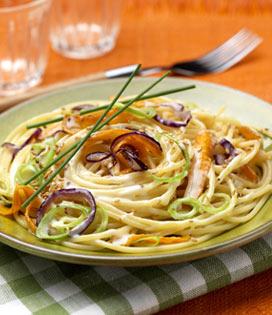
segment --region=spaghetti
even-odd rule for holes
[[[164,97],[136,102],[102,129],[94,133],[66,167],[26,209],[21,208],[22,203],[32,194],[57,167],[58,163],[26,185],[27,181],[59,154],[81,139],[99,118],[99,112],[94,112],[80,117],[79,112],[88,108],[95,108],[105,103],[99,101],[71,104],[46,114],[33,118],[17,127],[7,138],[0,150],[0,214],[12,216],[17,222],[39,238],[60,243],[68,247],[93,251],[106,250],[128,253],[142,253],[163,252],[184,248],[207,240],[253,218],[267,201],[272,191],[272,151],[266,151],[264,137],[254,128],[242,125],[237,121],[219,115],[213,115],[190,104],[181,105],[180,101]],[[26,126],[59,117],[64,116],[64,120],[30,131]],[[115,104],[112,113],[123,106],[121,102]]]

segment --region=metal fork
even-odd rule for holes
[[[205,55],[194,60],[190,60],[182,62],[179,62],[169,66],[160,66],[145,68],[141,71],[141,75],[145,76],[166,70],[171,70],[175,74],[187,76],[192,76],[200,74],[204,74],[224,71],[228,69],[240,61],[258,46],[262,42],[262,38],[257,35],[246,29],[242,29],[237,33],[226,41],[221,45],[206,54]]]
[[[243,29],[236,34],[221,45],[200,58],[183,62],[176,63],[170,66],[160,66],[145,68],[141,70],[140,75],[145,76],[167,70],[172,70],[173,73],[185,76],[192,76],[202,74],[217,72],[221,72],[231,67],[242,59],[258,46],[262,40],[259,36],[246,29]],[[0,98],[0,111],[1,111],[22,101],[42,94],[54,91],[60,88],[69,88],[71,85],[85,83],[102,79],[114,78],[131,74],[138,65],[128,65],[130,66],[121,67],[97,73],[90,74],[85,76],[65,81],[58,82],[47,86],[36,87],[22,94],[12,96],[3,98]]]

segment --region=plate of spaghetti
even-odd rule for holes
[[[0,239],[3,243],[26,252],[57,260],[76,263],[137,266],[171,263],[191,260],[221,252],[240,246],[270,231],[272,226],[272,188],[271,105],[253,96],[222,86],[192,80],[170,79],[136,79],[129,85],[131,78],[106,81],[75,87],[26,102],[1,115],[0,182]],[[162,81],[153,89],[157,81]]]

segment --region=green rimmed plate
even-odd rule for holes
[[[254,218],[250,221],[218,236],[206,242],[193,247],[161,254],[136,255],[113,253],[100,253],[71,249],[58,245],[40,241],[16,223],[8,218],[0,216],[0,241],[14,248],[36,255],[56,260],[73,263],[96,265],[129,266],[143,266],[182,262],[200,258],[229,250],[243,245],[267,233],[272,230],[272,197]],[[193,90],[175,94],[174,97],[187,101],[192,101],[213,112],[217,111],[223,105],[226,109],[225,114],[236,118],[245,123],[260,127],[266,127],[271,128],[272,109],[271,105],[255,97],[236,90],[213,84],[198,81],[183,79],[166,79],[153,91],[173,88],[194,83],[198,87]],[[93,99],[105,99],[117,92],[125,81],[121,79],[105,81],[74,87],[28,101],[6,112],[0,116],[0,124],[1,128],[0,143],[4,140],[8,133],[20,123],[34,116],[51,110],[68,103]],[[152,79],[136,79],[126,93],[127,95],[135,94],[143,89]]]

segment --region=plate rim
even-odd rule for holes
[[[0,241],[4,244],[21,251],[41,257],[58,261],[77,264],[90,265],[120,266],[125,267],[133,267],[137,266],[141,267],[146,266],[161,265],[191,261],[229,251],[247,244],[263,236],[272,230],[272,220],[247,233],[228,241],[222,242],[218,244],[198,249],[190,249],[187,253],[186,251],[170,253],[158,254],[150,256],[146,255],[137,256],[137,255],[118,256],[118,253],[109,257],[106,253],[102,255],[88,255],[77,253],[71,253],[63,251],[60,252],[56,250],[38,246],[23,241],[0,231]],[[69,257],[69,261],[62,259]]]
[[[262,99],[258,96],[229,86],[217,83],[210,82],[203,80],[188,79],[186,78],[168,77],[164,80],[170,81],[168,80],[175,81],[187,81],[193,84],[197,84],[204,85],[210,87],[218,88],[229,91],[234,92],[238,94],[253,98],[257,101],[262,103],[265,106],[272,106],[272,104],[267,101]],[[68,88],[66,87],[62,88],[58,88],[54,91],[41,95],[33,97],[7,109],[0,113],[0,118],[4,117],[14,111],[18,109],[23,108],[28,105],[29,102],[34,102],[45,99],[63,92]],[[124,81],[124,78],[115,78],[111,79],[104,79],[97,81],[75,84],[68,87],[74,89],[79,89],[89,85],[102,85],[111,81],[114,82],[120,82]],[[157,79],[150,77],[136,77],[133,82],[136,81],[154,81]]]
[[[227,241],[222,242],[202,248],[195,249],[191,248],[187,251],[162,253],[151,255],[131,255],[122,256],[122,253],[108,256],[106,252],[101,255],[91,255],[61,251],[44,247],[26,242],[0,231],[0,241],[5,244],[11,247],[24,252],[46,258],[64,262],[80,264],[93,265],[122,266],[147,266],[167,264],[181,262],[190,261],[227,251],[244,245],[261,237],[272,230],[272,220],[246,233]],[[262,103],[264,106],[272,108],[271,104],[255,95],[224,85],[205,81],[183,78],[167,78],[166,81],[181,81],[181,83],[189,83],[228,91],[249,97],[254,98],[258,103]],[[44,99],[62,94],[66,88],[60,88],[55,91],[32,98],[10,108],[0,114],[0,120],[26,106],[30,103],[37,102]],[[111,82],[122,82],[125,78],[116,78],[73,85],[68,88],[76,90],[91,85],[102,85]],[[154,81],[154,78],[135,78],[135,81]]]

